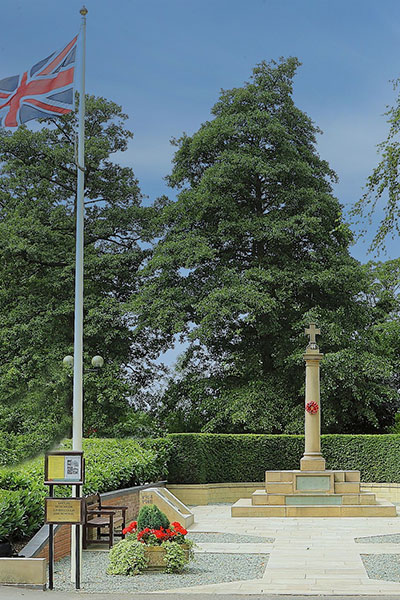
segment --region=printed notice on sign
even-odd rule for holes
[[[70,481],[77,481],[81,480],[81,458],[74,456],[65,456],[64,467],[64,479]]]
[[[61,455],[48,455],[48,478],[55,481],[64,479],[65,460],[64,459],[65,457]]]

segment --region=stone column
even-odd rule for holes
[[[320,332],[315,328],[315,324],[311,324],[310,329],[305,331],[310,334],[311,339],[303,357],[306,362],[305,407],[311,402],[314,403],[313,408],[318,407],[318,411],[313,414],[305,410],[305,451],[303,457],[300,462],[300,469],[303,471],[321,471],[325,470],[325,461],[321,454],[320,425],[320,362],[323,357],[315,341],[315,335]]]

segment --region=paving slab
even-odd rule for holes
[[[194,508],[195,524],[189,530],[216,531],[225,531],[276,538],[272,544],[260,544],[268,549],[270,556],[262,579],[200,586],[180,591],[186,593],[230,594],[234,593],[253,594],[314,594],[327,595],[331,594],[344,595],[381,595],[400,596],[400,583],[369,579],[361,559],[361,554],[376,553],[400,553],[400,544],[355,543],[355,537],[391,534],[400,532],[400,519],[394,517],[320,518],[280,518],[276,517],[238,518],[231,518],[229,506],[200,506]],[[215,551],[229,551],[228,545],[220,545]],[[211,552],[211,544],[202,550]],[[249,553],[251,544],[243,544]],[[168,590],[168,593],[177,594],[179,590]]]

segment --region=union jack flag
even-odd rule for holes
[[[74,92],[74,72],[76,56],[77,36],[60,51],[53,52],[50,56],[38,62],[29,70],[20,75],[11,76],[0,80],[0,127],[15,127],[30,120],[45,117],[67,114],[73,110]]]

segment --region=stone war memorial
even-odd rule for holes
[[[355,470],[327,470],[321,449],[320,363],[323,357],[316,340],[316,335],[321,334],[313,322],[305,332],[311,337],[303,357],[306,364],[305,403],[305,450],[300,462],[300,470],[265,471],[265,489],[255,491],[250,499],[240,499],[231,508],[231,517],[396,517],[396,507],[388,501],[377,500],[374,493],[360,491],[360,472]]]

